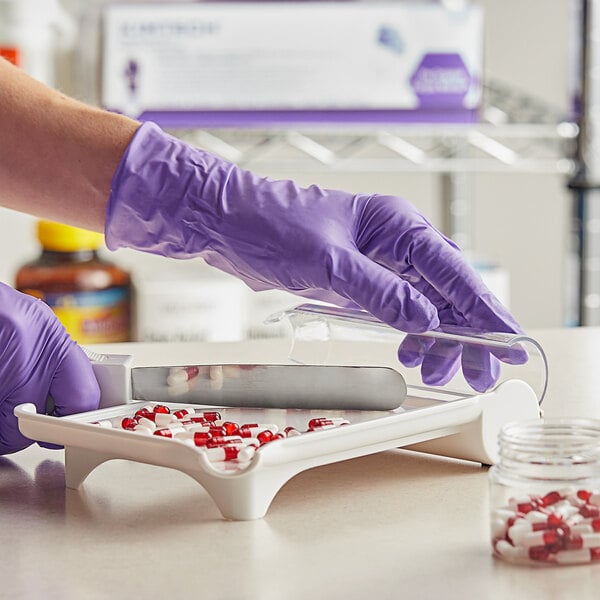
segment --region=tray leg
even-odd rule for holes
[[[216,504],[224,518],[232,520],[254,520],[264,517],[272,501],[281,488],[293,475],[288,472],[282,473],[271,472],[267,473],[254,472],[251,476],[245,476],[233,478],[205,477],[202,473],[186,472],[203,486]]]
[[[495,390],[479,397],[478,403],[480,411],[476,419],[460,425],[457,433],[413,445],[405,446],[407,449],[478,462],[487,465],[495,464],[498,459],[497,438],[502,426],[510,421],[540,419],[540,410],[536,394],[525,382],[517,380],[509,380],[499,385]]]
[[[77,489],[90,473],[98,466],[104,462],[115,457],[107,455],[87,449],[65,446],[65,476],[67,488]]]

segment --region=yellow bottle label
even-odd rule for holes
[[[27,292],[40,298],[50,306],[71,336],[79,343],[83,344],[121,342],[130,340],[130,297],[128,288],[117,287],[104,290],[90,292],[58,293],[40,293],[33,290],[27,290]]]

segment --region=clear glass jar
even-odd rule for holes
[[[499,435],[499,462],[489,470],[490,495],[491,541],[494,555],[506,561],[522,564],[550,566],[600,562],[600,420],[583,419],[554,420],[517,422],[505,425]]]

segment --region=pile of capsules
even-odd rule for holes
[[[533,564],[574,564],[600,561],[600,492],[581,489],[567,488],[550,492],[543,495],[530,495],[519,498],[511,498],[506,506],[492,510],[492,542],[495,554],[506,560],[513,562]]]
[[[190,408],[179,408],[173,411],[167,406],[160,404],[149,404],[139,409],[131,416],[94,422],[94,424],[103,427],[118,428],[139,433],[178,440],[192,446],[202,448],[210,462],[231,461],[246,462],[252,459],[256,450],[267,443],[304,433],[338,427],[350,424],[347,420],[335,417],[318,417],[309,420],[305,432],[290,426],[280,429],[276,424],[246,423],[239,423],[222,419],[218,411],[204,411],[198,412]]]

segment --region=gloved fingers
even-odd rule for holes
[[[500,375],[500,365],[498,360],[490,351],[488,347],[472,344],[464,344],[462,354],[462,369],[465,379],[472,388],[477,391],[482,393],[487,391],[492,388],[497,381]]]
[[[435,386],[441,386],[447,384],[459,370],[462,350],[462,344],[450,340],[436,339],[425,355],[422,362],[421,369],[421,377],[424,384]]]
[[[464,317],[469,326],[486,331],[511,332],[520,332],[521,328],[514,318],[491,293],[461,251],[438,231],[412,206],[398,198],[388,197],[371,197],[362,215],[357,243],[361,251],[408,279],[439,308],[444,304],[452,305],[458,313]],[[426,289],[421,281],[429,283],[430,288]],[[414,272],[408,270],[407,265],[412,265]]]
[[[38,300],[0,284],[0,378],[2,382],[0,393],[0,452],[5,453],[19,451],[33,442],[21,434],[18,427],[18,421],[14,414],[14,407],[24,403],[33,403],[38,413],[46,413],[47,398],[50,393],[56,405],[55,414],[66,414],[70,412],[79,412],[97,407],[99,399],[99,390],[88,359],[83,352],[70,337],[49,306]]]
[[[399,346],[397,354],[399,361],[405,366],[411,368],[416,367],[421,365],[425,356],[435,342],[434,338],[415,335],[407,335],[402,341]]]
[[[424,279],[416,277],[414,273],[410,277],[413,286],[435,306],[438,312],[441,328],[445,325],[455,325],[465,329],[465,335],[469,335],[469,329],[474,334],[503,333],[507,329],[497,330],[475,327],[438,293],[436,289]],[[406,336],[398,350],[398,358],[404,366],[413,367],[421,364],[433,344],[433,339],[419,336]],[[505,363],[513,365],[525,364],[529,357],[527,350],[523,345],[517,343],[510,347],[486,346],[486,351],[481,353],[482,357],[490,354]],[[488,357],[488,361],[480,366],[482,377],[494,377],[493,373],[501,368]],[[479,380],[475,374],[477,367],[474,363],[471,368],[472,372],[465,378],[472,377],[475,382]],[[472,386],[474,390],[481,391],[479,387],[484,384],[480,382]]]
[[[515,319],[485,285],[478,274],[468,263],[460,251],[450,246],[435,231],[422,234],[417,247],[413,249],[412,258],[414,266],[422,275],[459,314],[463,316],[470,327],[489,332],[522,332],[521,328]]]
[[[492,339],[496,338],[496,334],[500,334],[500,339],[504,339],[506,334],[511,337],[511,332],[493,331],[473,327],[467,323],[463,317],[456,312],[452,306],[448,305],[443,308],[438,307],[438,313],[441,323],[440,330],[446,329],[448,333],[460,333],[464,335],[481,336],[486,336],[490,335]],[[529,359],[529,355],[528,351],[524,345],[517,342],[510,346],[485,345],[487,351],[501,361],[508,364],[515,365],[525,364]],[[455,325],[459,328],[459,332],[455,332],[452,328],[444,328],[444,325]]]
[[[476,333],[493,332],[520,332],[521,328],[509,312],[491,293],[484,284],[480,277],[468,263],[457,247],[435,229],[431,227],[418,233],[417,239],[425,238],[427,242],[415,242],[416,247],[409,250],[406,244],[394,244],[392,253],[385,254],[383,243],[374,248],[371,242],[366,254],[378,263],[397,273],[421,293],[436,307],[441,324],[450,324],[473,329]],[[507,362],[521,362],[527,358],[516,348],[510,352],[497,351],[498,357]],[[468,311],[460,286],[461,284],[467,287],[467,299],[475,304]],[[427,252],[434,254],[432,262],[427,261]]]
[[[55,372],[50,385],[50,394],[54,402],[53,416],[61,416],[98,409],[100,397],[100,390],[90,362],[81,348],[74,342],[70,340],[70,344]]]
[[[519,343],[516,343],[507,348],[497,347],[489,347],[489,352],[498,359],[507,364],[516,365],[526,364],[529,359],[529,354],[525,346]]]
[[[457,314],[450,305],[449,306],[444,309],[439,310],[440,320],[442,324],[441,329],[444,330],[444,324],[455,324],[459,327],[457,332],[451,328],[446,328],[448,333],[457,333],[468,336],[489,337],[493,340],[503,342],[508,345],[503,346],[481,343],[481,347],[485,347],[488,352],[504,363],[514,365],[519,365],[527,363],[529,359],[529,354],[527,348],[521,343],[517,342],[509,346],[505,341],[514,337],[510,332],[493,332],[488,330],[475,328],[466,323],[463,317]]]
[[[36,407],[36,411],[42,414],[46,414],[46,406],[48,391],[41,388],[39,378],[30,376],[9,395],[5,397],[0,405],[0,454],[4,454],[16,452],[29,446],[35,441],[24,436],[20,431],[18,425],[18,420],[14,414],[14,408],[20,404],[29,403],[33,403]],[[25,369],[22,365],[20,369]]]
[[[496,348],[476,344],[460,343],[449,340],[435,340],[434,338],[415,335],[407,335],[398,348],[398,359],[405,367],[412,368],[422,365],[421,373],[422,381],[428,385],[438,386],[447,384],[457,372],[460,364],[464,378],[468,385],[477,392],[485,392],[492,388],[499,379],[501,369],[499,360],[495,355]]]
[[[97,409],[100,395],[99,388],[88,359],[80,348],[71,340],[67,340],[67,345],[59,365],[55,367],[48,363],[41,367],[42,361],[37,367],[50,370],[44,376],[51,380],[49,392],[56,407],[52,413],[57,416]],[[38,413],[46,414],[48,391],[43,391],[40,387],[38,378],[31,377],[15,390],[10,396],[6,397],[0,406],[0,453],[4,454],[19,451],[29,446],[35,441],[23,436],[18,427],[18,421],[13,412],[15,407],[24,403],[33,402]],[[62,448],[53,444],[38,442],[41,446],[53,449]],[[50,371],[55,368],[54,374]]]
[[[506,331],[506,326],[502,330],[486,328],[477,328],[458,312],[456,308],[440,295],[436,289],[427,281],[423,278],[411,267],[403,269],[402,276],[408,279],[414,287],[424,295],[437,308],[442,330],[444,325],[455,325],[465,328],[466,335],[470,329],[475,334],[498,333],[511,333]],[[503,362],[515,365],[527,363],[528,357],[528,353],[525,347],[520,344],[515,344],[509,348],[503,348],[491,346],[487,350]],[[506,312],[503,306],[501,310]]]
[[[452,290],[465,283],[469,290],[468,294],[472,301],[471,307],[467,310],[464,304],[453,304],[440,294],[436,288],[424,277],[420,278],[413,274],[414,286],[436,306],[441,325],[447,324],[456,325],[470,329],[476,334],[497,333],[519,333],[523,330],[510,313],[479,279],[479,275],[473,271],[470,276],[465,278],[461,283],[460,275],[456,277],[456,283],[452,285],[447,285],[445,289]],[[503,362],[514,365],[525,364],[528,359],[528,352],[524,346],[517,343],[509,348],[493,347],[488,348],[489,352]],[[459,312],[461,307],[466,313]],[[472,269],[465,263],[465,268]],[[416,263],[421,259],[415,258]]]
[[[382,321],[398,329],[411,333],[417,333],[436,328],[440,324],[436,309],[429,300],[408,283],[384,267],[374,262],[356,250],[338,250],[330,253],[331,287],[333,291],[349,299]]]
[[[100,393],[99,387],[93,372],[90,361],[82,350],[76,343],[72,342],[63,359],[57,369],[52,380],[50,391],[51,397],[54,407],[51,414],[57,416],[89,411],[98,408]],[[38,440],[38,445],[50,449],[61,449],[62,446]]]
[[[472,291],[478,276],[470,267],[463,255],[455,244],[438,231],[414,206],[402,198],[393,196],[373,195],[363,200],[363,209],[360,216],[356,238],[357,247],[366,255],[396,273],[409,282],[430,300],[438,309],[445,305],[457,305],[459,290],[453,294],[453,282],[467,275],[473,280],[465,284],[468,290]],[[483,283],[479,282],[479,290]]]
[[[470,326],[461,315],[457,314],[453,307],[449,305],[443,308],[438,308],[438,312],[441,323],[440,329],[444,330],[444,325],[456,325],[459,329],[461,334],[476,336],[491,336],[492,340],[498,337],[494,334],[500,334],[499,339],[504,340],[507,333],[510,339],[513,332],[492,331],[484,329],[480,329]],[[510,346],[485,345],[487,351],[500,360],[505,363],[513,365],[526,364],[529,358],[529,354],[526,348],[523,344],[517,342]],[[449,333],[456,333],[450,328],[446,328]]]

